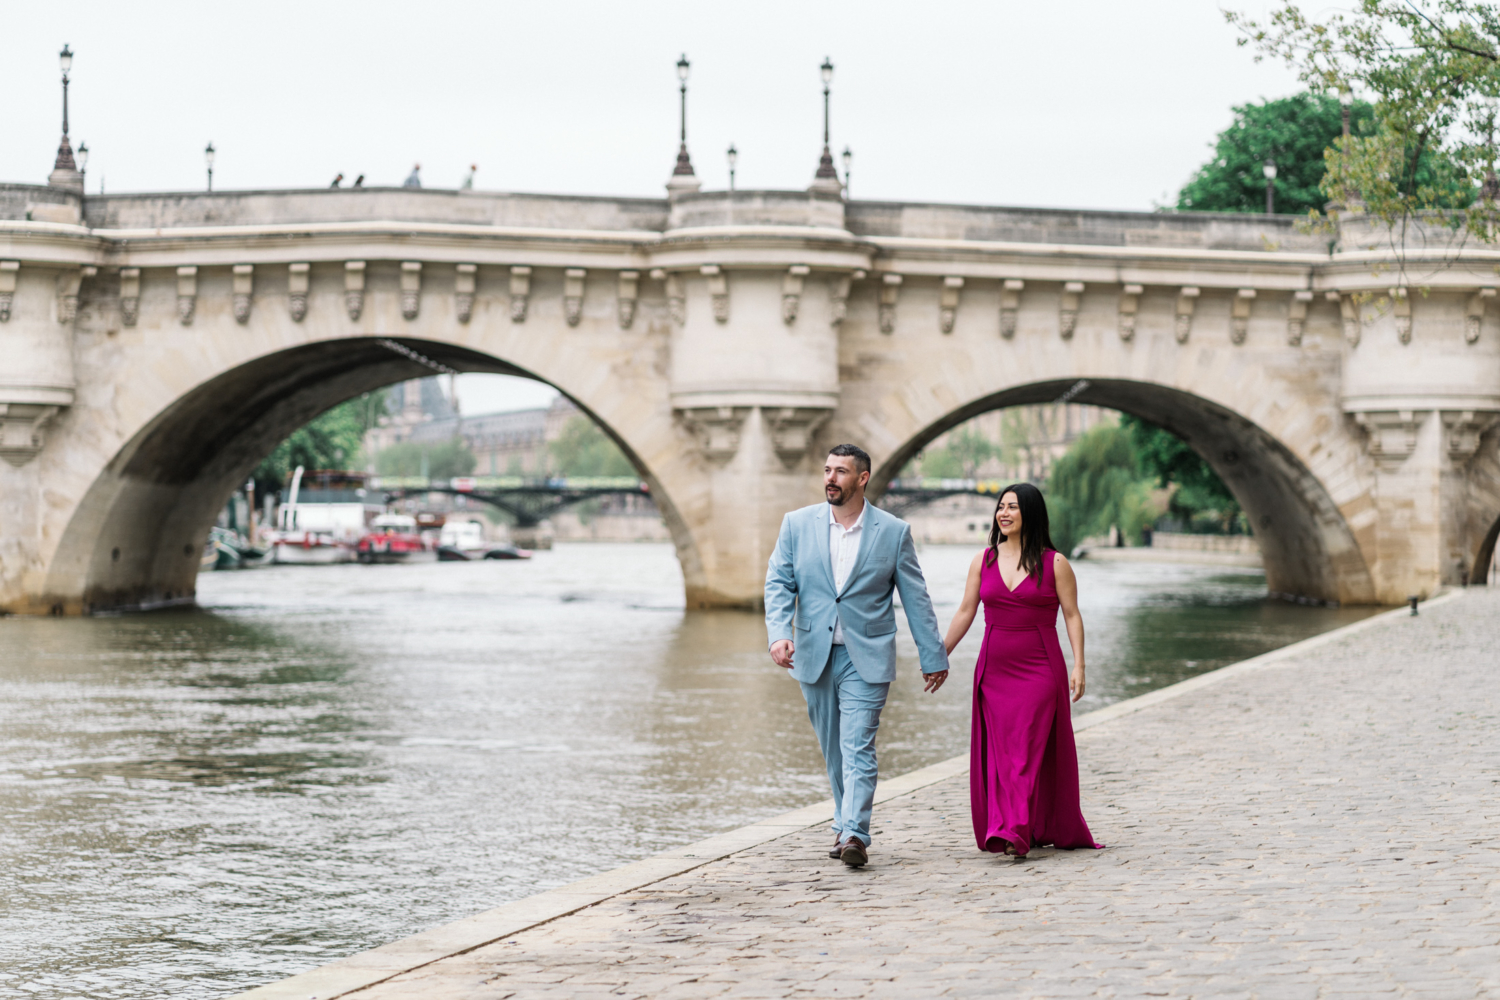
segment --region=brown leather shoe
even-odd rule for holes
[[[867,848],[858,838],[851,836],[843,845],[840,858],[846,865],[857,868],[865,865],[868,860]]]
[[[832,859],[840,859],[844,846],[844,841],[836,841],[827,855]]]

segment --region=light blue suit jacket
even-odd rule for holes
[[[829,660],[835,619],[841,623],[846,649],[859,676],[868,683],[889,683],[895,679],[896,659],[893,590],[899,590],[924,674],[948,670],[947,657],[907,523],[871,505],[866,508],[857,559],[842,591],[835,592],[829,537],[830,505],[822,503],[792,512],[784,517],[775,549],[769,561],[765,587],[766,622],[770,644],[787,639],[795,643],[792,676],[803,683],[816,683]]]

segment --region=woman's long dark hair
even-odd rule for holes
[[[1040,490],[1032,484],[1023,482],[1008,486],[1000,491],[995,510],[996,515],[1005,496],[1012,493],[1016,496],[1022,521],[1020,567],[1039,584],[1043,570],[1043,556],[1046,550],[1053,548],[1046,502]],[[998,545],[1007,538],[1000,531],[998,522],[993,513],[988,537],[989,547],[985,557],[986,563],[998,561]]]

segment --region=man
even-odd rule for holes
[[[893,589],[899,590],[919,656],[927,691],[936,692],[947,678],[948,660],[907,523],[867,503],[864,496],[872,465],[868,454],[854,445],[840,444],[828,453],[824,471],[826,502],[786,514],[769,564],[764,594],[771,658],[799,681],[825,761],[833,796],[835,845],[828,855],[856,868],[868,862],[870,819],[877,773],[875,737],[896,664]]]

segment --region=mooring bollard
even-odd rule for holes
[[[1407,598],[1410,606],[1412,616],[1418,616],[1418,607],[1419,597],[1414,595]]]

